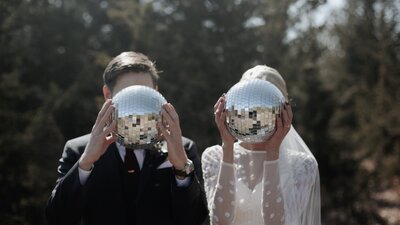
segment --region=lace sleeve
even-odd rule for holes
[[[280,185],[280,178],[278,166],[278,160],[274,161],[264,161],[263,182],[263,190],[262,199],[263,205],[262,203],[263,208],[262,213],[264,224],[273,225],[280,225],[284,224],[285,220],[284,213],[284,206],[281,188]]]
[[[235,178],[234,165],[222,162],[222,148],[219,146],[212,146],[205,150],[202,156],[202,160],[204,183],[210,216],[211,224],[228,224],[233,223],[235,206]]]

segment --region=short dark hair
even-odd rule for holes
[[[129,51],[131,52],[123,52],[111,60],[107,66],[103,74],[103,81],[106,86],[112,91],[115,85],[117,78],[121,75],[130,72],[140,72],[149,73],[152,79],[152,80],[155,87],[159,78],[158,72],[156,68],[154,63],[145,55],[141,53],[137,52]]]

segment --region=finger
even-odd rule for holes
[[[225,112],[221,113],[220,124],[221,127],[222,125],[225,130],[229,130],[228,129],[227,125],[228,126],[226,119],[228,115],[228,112],[227,111],[223,111]]]
[[[221,120],[225,122],[227,117],[228,117],[228,111],[226,110],[222,113],[221,118]]]
[[[163,122],[163,126],[169,125],[173,124],[173,120],[171,116],[167,112],[164,108],[162,108],[161,113],[163,120],[164,124]]]
[[[281,135],[282,131],[282,120],[280,114],[276,114],[275,119],[275,131],[269,139],[271,141],[278,139]]]
[[[286,103],[283,108],[282,115],[283,121],[283,125],[285,129],[286,129],[290,127],[290,123],[291,123],[289,118],[288,111],[286,105]]]
[[[218,103],[217,107],[216,107],[215,111],[222,112],[224,107],[224,101],[221,97],[221,99]]]
[[[226,102],[226,97],[224,92],[223,95],[221,97],[223,102]]]
[[[112,112],[114,111],[114,107],[113,105],[109,105],[106,110],[106,111],[101,114],[102,116],[101,118],[97,118],[95,123],[92,129],[92,133],[100,134],[104,129],[105,126],[107,126],[107,122],[108,124],[111,118]]]
[[[214,106],[214,111],[217,111],[215,110],[219,107],[218,106],[222,99],[222,97],[220,97],[217,101]]]
[[[112,135],[107,136],[106,139],[106,144],[109,145],[116,141],[117,140],[117,136],[113,133],[110,134]]]
[[[220,101],[215,112],[214,113],[214,119],[217,124],[218,126],[220,122],[220,118],[222,113],[221,105],[221,102]]]
[[[114,106],[112,105],[110,105],[107,109],[105,113],[103,115],[99,123],[98,124],[101,128],[102,130],[106,124],[109,122],[111,115],[112,114],[114,110]]]
[[[223,137],[227,135],[231,136],[230,132],[229,132],[227,123],[226,122],[226,117],[228,112],[226,111],[222,112],[221,111],[221,115],[218,119],[217,122],[217,126],[221,135],[221,137]]]
[[[158,122],[157,125],[157,126],[161,132],[163,137],[166,139],[169,139],[170,135],[167,129],[162,123]]]
[[[98,114],[97,119],[96,117],[96,122],[94,123],[98,123],[101,119],[109,107],[112,103],[112,100],[111,99],[107,99],[103,105],[101,109]]]
[[[289,123],[292,123],[292,119],[293,115],[292,113],[292,109],[289,104],[285,104],[285,112],[286,112]]]
[[[214,114],[214,120],[217,126],[219,127],[220,122],[219,121],[219,112],[218,115],[216,111]]]
[[[287,108],[290,121],[292,122],[293,116],[292,106],[289,104],[287,104]]]
[[[290,104],[287,104],[286,107],[286,111],[288,119],[288,122],[286,127],[287,127],[286,133],[288,133],[291,128],[292,123],[293,119],[293,115],[292,110]]]
[[[163,105],[163,107],[170,116],[174,122],[179,121],[179,117],[175,109],[172,104],[168,103],[167,103]]]
[[[164,136],[160,127],[159,123],[162,124],[162,121],[158,121],[156,124],[156,126],[159,138],[162,140],[164,139]]]
[[[113,121],[107,128],[103,130],[103,135],[106,136],[107,136],[111,133],[115,132],[116,130],[116,123],[117,125],[116,121]]]
[[[218,109],[219,113],[218,117],[221,122],[224,122],[226,117],[225,108],[225,102],[223,98],[219,105]]]
[[[281,132],[283,128],[283,124],[282,117],[279,113],[276,117],[276,125],[277,131],[275,132],[279,133]]]

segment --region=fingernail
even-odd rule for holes
[[[222,96],[225,96],[225,93],[223,93]]]

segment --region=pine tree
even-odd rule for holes
[[[338,160],[353,162],[348,164],[349,172],[335,175],[338,180],[341,175],[347,184],[340,183],[336,187],[342,193],[331,196],[340,199],[339,204],[349,203],[350,207],[343,210],[345,221],[341,220],[339,215],[332,214],[329,219],[332,223],[345,222],[349,224],[387,224],[377,210],[377,205],[373,197],[377,191],[389,187],[392,180],[399,175],[399,167],[394,163],[399,161],[399,119],[395,115],[399,110],[398,99],[399,73],[399,13],[396,1],[358,0],[349,2],[345,10],[345,17],[342,23],[338,23],[333,33],[338,39],[338,48],[330,54],[330,59],[325,62],[327,77],[326,81],[332,88],[336,104],[334,113],[330,123],[330,135],[338,145],[340,156]]]

